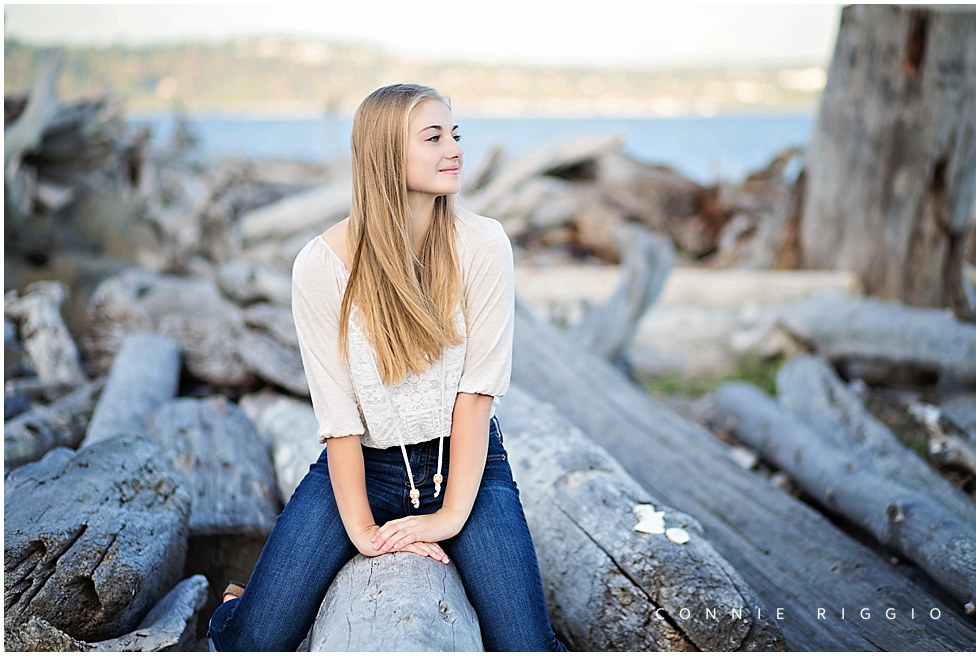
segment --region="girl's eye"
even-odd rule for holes
[[[438,141],[440,135],[435,135],[427,139],[427,141]]]
[[[458,142],[462,139],[462,135],[456,134],[458,135],[453,135],[454,140]]]

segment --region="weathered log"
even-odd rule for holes
[[[786,363],[777,374],[777,397],[780,405],[820,433],[821,442],[845,454],[864,469],[896,482],[934,501],[965,523],[975,525],[976,509],[972,500],[929,466],[926,462],[901,444],[891,431],[866,410],[860,398],[842,382],[827,362],[812,356],[800,356]]]
[[[146,612],[181,577],[187,546],[187,521],[190,511],[190,498],[154,444],[137,436],[119,435],[75,452],[61,447],[49,451],[41,460],[21,466],[5,477],[4,519],[5,619],[23,621],[35,615],[79,640],[104,640],[134,629]]]
[[[822,506],[847,518],[870,533],[881,544],[903,555],[918,565],[965,606],[975,607],[976,570],[975,527],[955,516],[935,500],[883,475],[853,454],[823,440],[818,432],[780,406],[762,391],[746,383],[724,382],[715,394],[717,420],[733,431],[739,439],[760,451],[765,458],[785,471]]]
[[[445,564],[412,553],[396,552],[372,558],[357,555],[340,570],[325,595],[310,635],[309,651],[483,651],[479,622],[466,594],[454,564]]]
[[[56,85],[62,59],[58,53],[50,52],[42,60],[25,110],[14,123],[4,130],[4,161],[5,217],[13,229],[15,238],[20,238],[25,231],[24,221],[32,211],[33,186],[24,178],[25,172],[22,162],[24,155],[37,149],[45,130],[58,110],[58,104]]]
[[[238,344],[239,357],[251,370],[267,381],[275,383],[292,392],[304,396],[309,394],[309,388],[300,353],[291,311],[288,307],[281,307],[268,304],[255,304],[246,309],[244,313],[245,326]]]
[[[239,402],[240,407],[252,421],[261,436],[272,458],[280,499],[283,505],[287,503],[296,488],[325,447],[316,440],[317,421],[309,400],[304,401],[267,391],[243,396]]]
[[[38,281],[29,285],[24,296],[19,296],[16,290],[10,290],[4,296],[4,314],[19,321],[19,335],[41,381],[62,382],[74,385],[83,383],[86,379],[75,343],[67,329],[59,310],[69,293],[64,284],[56,281]]]
[[[220,264],[217,268],[217,282],[222,291],[230,298],[240,305],[247,305],[264,301],[289,308],[291,296],[291,279],[289,273],[265,266],[243,260],[233,260]]]
[[[158,274],[143,269],[131,268],[103,282],[94,292],[89,304],[89,329],[85,341],[88,358],[98,370],[105,370],[123,337],[134,330],[154,330],[170,337],[179,343],[186,368],[196,377],[217,385],[239,385],[251,383],[255,377],[239,356],[239,341],[243,328],[242,310],[225,298],[212,280]]]
[[[8,651],[109,651],[113,652],[150,651],[193,651],[197,615],[207,595],[207,581],[203,575],[196,574],[178,584],[154,606],[136,629],[122,636],[99,642],[78,641],[40,617],[31,617],[26,623],[6,622],[4,634],[5,646]]]
[[[653,304],[660,293],[671,269],[674,255],[673,246],[669,241],[638,226],[624,225],[616,232],[621,245],[623,265],[621,281],[616,290],[606,302],[596,308],[580,323],[570,329],[571,336],[601,357],[612,362],[618,362],[627,348],[633,341],[639,321]]]
[[[558,631],[572,642],[568,646],[577,651],[683,651],[780,650],[784,646],[771,609],[765,609],[737,571],[715,551],[697,519],[664,505],[639,486],[616,461],[554,410],[513,385],[498,415],[506,428],[505,442],[537,550],[552,620]],[[663,513],[665,527],[681,527],[690,534],[690,542],[676,545],[663,534],[648,534],[633,530],[638,520],[633,511],[638,504],[650,504]]]
[[[164,457],[183,478],[183,484],[190,493],[192,501],[188,528],[190,537],[206,535],[238,535],[267,536],[280,509],[276,498],[272,467],[267,450],[251,421],[239,407],[222,396],[213,396],[205,399],[180,398],[161,404],[148,419],[146,436],[157,444]]]
[[[56,446],[76,448],[81,442],[105,380],[100,378],[87,383],[49,405],[35,408],[18,416],[4,425],[4,470],[36,460]]]
[[[351,182],[347,179],[340,179],[288,197],[242,214],[238,219],[243,240],[245,246],[265,240],[274,239],[281,239],[300,232],[315,228],[321,231],[344,218],[350,210],[350,196]]]
[[[818,512],[738,465],[710,433],[661,406],[604,360],[580,348],[558,328],[535,321],[519,303],[517,307],[512,382],[524,389],[548,390],[547,401],[611,454],[651,495],[699,520],[718,552],[731,563],[767,608],[785,610],[780,626],[788,649],[890,650],[973,649],[976,631],[956,609],[913,584],[873,551],[842,532]],[[916,621],[903,614],[890,621],[867,622],[850,611],[843,620],[830,622],[817,618],[817,609],[830,605],[851,608],[870,607],[878,618],[889,608],[918,608]],[[925,606],[939,608],[943,622],[930,623],[925,631],[920,620]]]
[[[540,175],[545,175],[576,166],[617,150],[621,147],[622,139],[620,135],[594,135],[586,134],[565,140],[559,144],[546,145],[529,151],[512,158],[499,167],[499,173],[490,179],[486,185],[467,195],[462,204],[478,213],[494,216],[491,210],[495,204],[502,201],[505,196],[517,190],[524,184]]]
[[[138,331],[126,336],[117,353],[105,385],[87,428],[83,447],[121,433],[142,435],[146,433],[147,420],[153,411],[163,403],[174,397],[177,392],[180,374],[180,354],[176,342],[160,334]]]
[[[954,379],[969,383],[975,381],[976,353],[976,326],[955,319],[942,310],[908,307],[898,303],[866,298],[853,298],[828,295],[809,299],[774,309],[771,314],[776,324],[829,360],[880,363],[944,374]]]
[[[799,240],[804,268],[840,268],[857,272],[869,294],[915,306],[962,307],[953,297],[963,295],[960,276],[970,226],[975,223],[976,165],[976,6],[923,6],[852,5],[843,9],[836,46],[828,70],[828,78],[806,154],[807,175]]]

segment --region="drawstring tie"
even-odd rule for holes
[[[433,477],[435,489],[434,498],[438,498],[444,479],[441,473],[443,462],[443,428],[445,404],[445,392],[444,373],[445,363],[444,358],[441,360],[440,375],[440,420],[438,428],[440,434],[438,456],[437,471]],[[420,492],[416,487],[403,437],[403,426],[399,425],[399,444],[405,464],[410,484],[409,497],[414,508],[418,509],[420,505]],[[386,396],[391,407],[390,395],[385,387]]]

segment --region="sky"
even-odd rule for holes
[[[833,50],[842,5],[661,4],[644,1],[583,2],[548,0],[506,0],[444,3],[359,1],[308,4],[220,5],[176,4],[60,5],[4,4],[5,37],[43,44],[137,45],[193,39],[218,39],[237,34],[297,34],[377,44],[395,53],[426,59],[451,58],[488,61],[519,61],[523,63],[662,66],[719,63],[780,62],[828,64]]]

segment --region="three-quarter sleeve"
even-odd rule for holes
[[[484,218],[485,226],[482,238],[470,244],[462,255],[462,266],[467,319],[467,344],[463,369],[458,387],[459,392],[477,393],[499,397],[504,395],[509,386],[511,374],[515,305],[513,250],[510,241],[499,222]]]
[[[364,434],[365,430],[360,414],[349,369],[341,359],[338,350],[339,320],[342,292],[337,269],[324,252],[317,250],[328,247],[315,239],[303,248],[294,261],[292,269],[292,288],[291,307],[303,365],[309,385],[312,403],[318,426],[317,437],[321,444],[330,438]]]

